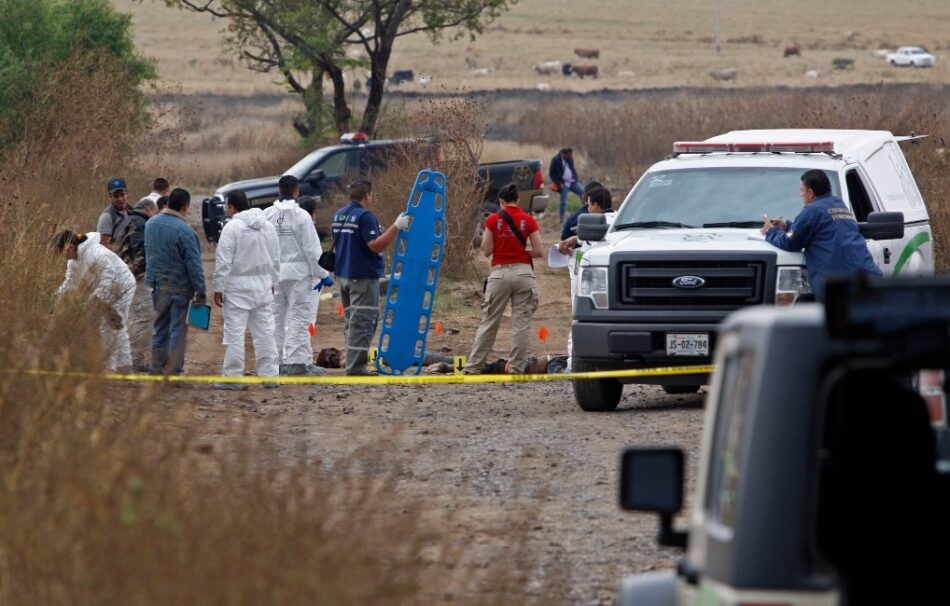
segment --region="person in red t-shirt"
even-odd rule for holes
[[[499,190],[499,200],[503,208],[486,219],[481,249],[486,257],[491,257],[492,270],[487,281],[482,307],[482,315],[471,354],[464,372],[468,374],[479,374],[483,371],[486,359],[493,346],[504,311],[510,300],[512,311],[512,345],[508,357],[508,373],[524,373],[530,338],[530,324],[538,304],[538,289],[531,258],[540,258],[544,249],[536,220],[518,207],[519,194],[517,186],[512,183]],[[513,232],[508,223],[515,225],[518,235]]]

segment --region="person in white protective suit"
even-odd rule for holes
[[[120,372],[130,372],[132,361],[130,342],[126,328],[136,285],[135,277],[121,258],[101,243],[99,232],[93,232],[83,235],[65,229],[54,237],[53,247],[68,259],[65,280],[57,290],[57,295],[75,289],[89,289],[94,310],[101,315],[100,330],[102,334],[106,368]]]
[[[251,208],[246,195],[240,191],[233,191],[227,196],[227,212],[231,219],[222,229],[216,249],[213,279],[214,301],[218,307],[223,307],[223,343],[225,350],[222,373],[225,377],[243,376],[245,369],[245,330],[249,329],[253,338],[257,375],[265,377],[278,375],[278,353],[274,335],[275,329],[273,312],[274,294],[279,284],[280,270],[280,250],[275,228],[265,217],[261,209]],[[217,386],[222,389],[246,389],[246,385],[223,383]],[[264,387],[277,387],[278,383],[267,383]]]
[[[576,234],[568,237],[558,243],[558,251],[571,257],[568,267],[570,273],[571,297],[572,313],[574,306],[574,299],[579,288],[578,279],[581,260],[585,252],[591,248],[592,244],[578,239]],[[614,213],[611,194],[605,187],[595,187],[585,193],[587,208],[586,213],[597,214],[604,214],[608,225],[612,224],[614,219]],[[572,352],[573,348],[572,335],[569,330],[567,348],[568,353],[566,371],[573,372],[573,359]]]
[[[311,322],[316,330],[318,320],[321,295],[328,292],[330,288],[334,286],[334,280],[328,274],[314,285],[312,300],[313,306],[311,312]],[[297,201],[300,208],[307,212],[310,216],[313,222],[315,231],[317,228],[317,211],[318,203],[317,199],[311,196],[301,196]],[[313,359],[313,352],[312,341],[308,341],[308,356]]]
[[[280,279],[274,301],[275,339],[281,360],[280,375],[324,374],[326,369],[314,365],[308,327],[312,319],[314,286],[330,274],[317,264],[322,252],[311,216],[297,205],[296,198],[299,194],[299,182],[293,175],[283,175],[278,182],[280,199],[264,212],[267,219],[276,229],[280,250]]]

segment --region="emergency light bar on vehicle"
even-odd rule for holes
[[[673,147],[672,158],[684,154],[735,153],[824,153],[830,155],[835,155],[834,142],[782,142],[778,143],[758,142],[674,142]]]
[[[367,133],[363,132],[349,132],[341,135],[340,139],[341,143],[348,143],[355,144],[366,143],[369,141],[369,137]]]

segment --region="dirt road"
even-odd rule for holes
[[[557,584],[556,602],[575,604],[611,604],[615,598],[619,580],[624,574],[672,566],[678,551],[655,547],[656,518],[621,512],[617,506],[618,460],[623,447],[630,445],[681,445],[686,449],[692,478],[702,421],[702,395],[670,396],[653,386],[627,386],[618,412],[607,414],[582,413],[575,404],[569,381],[538,384],[352,387],[305,386],[266,390],[256,387],[244,392],[222,392],[203,386],[188,390],[169,390],[158,397],[170,405],[193,407],[196,427],[213,448],[225,448],[237,433],[246,431],[260,441],[265,458],[260,464],[280,471],[304,460],[319,459],[329,465],[358,458],[372,474],[398,465],[398,491],[422,497],[430,515],[449,514],[451,540],[458,547],[433,564],[463,577],[487,565],[484,560],[510,548],[516,536],[524,559],[532,564],[523,590],[529,595],[544,593],[547,586]],[[543,302],[535,318],[533,354],[564,352],[568,325],[567,276],[537,264]],[[478,288],[461,283],[448,289],[455,302],[442,311],[443,335],[430,334],[428,349],[467,354],[477,321]],[[209,333],[191,333],[186,372],[217,375],[221,365],[220,320],[217,316]],[[342,346],[342,321],[337,314],[338,298],[322,303],[314,347]],[[447,602],[474,598],[462,587],[441,597]],[[509,341],[506,322],[497,340],[496,355],[503,355]],[[546,243],[553,240],[553,218],[542,223]],[[536,332],[541,325],[549,328],[548,340],[540,342]],[[209,248],[205,253],[209,278],[213,256]]]

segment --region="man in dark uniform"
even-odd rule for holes
[[[334,272],[338,280],[344,313],[346,352],[345,361],[346,375],[364,375],[368,373],[367,364],[369,347],[377,326],[379,313],[379,278],[383,277],[385,269],[381,252],[395,241],[399,230],[409,229],[410,218],[402,213],[387,230],[382,231],[377,219],[370,210],[374,200],[371,182],[360,180],[349,187],[350,202],[334,214],[332,225],[332,232],[336,254]]]
[[[787,251],[804,251],[809,283],[818,301],[823,301],[823,285],[826,276],[862,272],[880,277],[883,273],[875,264],[852,213],[840,198],[832,195],[830,180],[823,170],[809,170],[801,176],[800,194],[805,206],[793,223],[787,223],[781,219],[771,219],[767,217],[761,230],[770,244]]]

